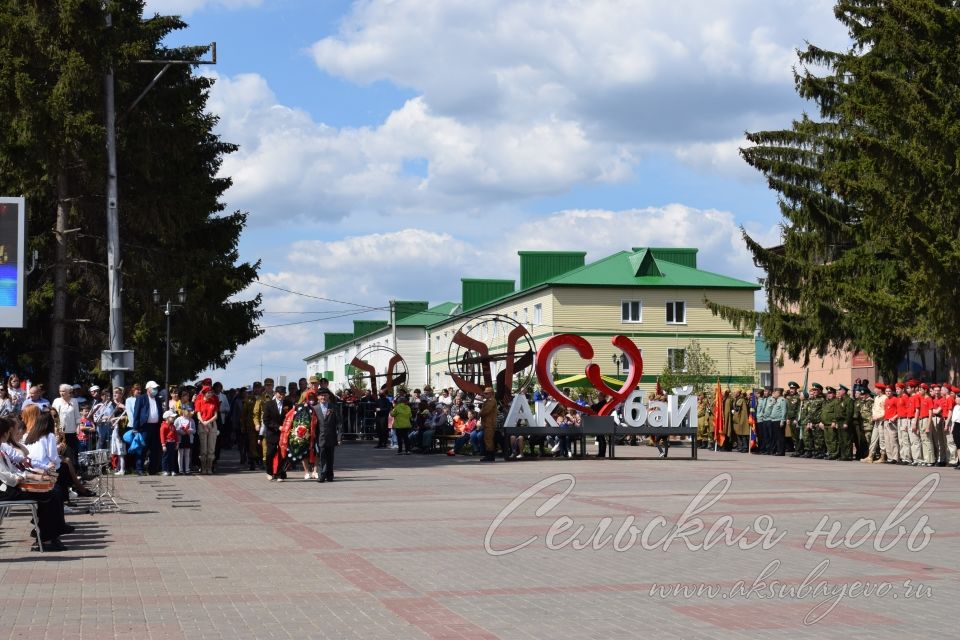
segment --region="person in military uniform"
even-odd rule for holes
[[[725,441],[724,448],[728,451],[734,450],[734,440],[737,438],[735,430],[734,419],[734,395],[731,394],[729,389],[724,391],[724,399],[723,403],[725,420],[724,419]]]
[[[772,438],[770,434],[769,414],[769,408],[773,408],[771,398],[772,388],[767,387],[757,391],[757,400],[755,417],[757,445],[753,452],[759,454],[769,454],[773,452],[771,450]]]
[[[749,453],[749,437],[750,433],[749,416],[749,401],[744,389],[738,389],[735,394],[732,404],[732,418],[733,426],[738,442],[738,451],[741,453]]]
[[[262,391],[256,398],[253,409],[253,421],[257,434],[257,447],[260,459],[266,461],[266,447],[264,439],[266,433],[263,421],[263,408],[265,403],[273,400],[274,390],[274,380],[268,377],[264,379],[263,384]]]
[[[697,446],[702,449],[710,448],[713,444],[712,420],[710,419],[712,414],[712,406],[707,395],[701,392],[698,398],[697,435]]]
[[[263,389],[262,384],[258,381],[253,384],[251,391],[243,400],[241,419],[241,448],[246,447],[246,457],[250,472],[262,466],[262,455],[259,443],[259,428],[254,419],[254,409],[257,402],[262,397]]]
[[[855,409],[854,400],[850,397],[848,387],[843,385],[839,385],[837,397],[840,406],[837,417],[837,439],[838,455],[837,459],[841,461],[852,461],[852,444]]]
[[[804,442],[805,458],[813,458],[822,459],[826,457],[826,451],[824,429],[822,422],[822,412],[825,401],[822,396],[823,386],[815,382],[811,386],[809,392],[810,397],[805,401],[800,421],[804,429]]]
[[[837,420],[840,408],[835,387],[827,386],[825,389],[826,398],[823,405],[820,422],[824,431],[824,439],[826,447],[826,459],[835,461],[838,457],[837,428]]]
[[[770,455],[785,456],[785,430],[787,405],[786,400],[783,396],[783,389],[778,387],[773,392],[767,403],[768,436],[773,440],[768,451]]]
[[[786,407],[785,423],[784,428],[785,450],[793,450],[792,457],[797,457],[802,447],[800,440],[800,432],[797,427],[797,423],[801,404],[801,398],[798,392],[799,386],[796,382],[789,382],[785,397]]]
[[[784,397],[787,404],[787,413],[783,430],[783,436],[786,440],[786,451],[792,451],[791,457],[796,458],[800,456],[803,449],[803,445],[800,436],[801,431],[797,426],[797,422],[800,417],[800,408],[803,404],[803,400],[799,392],[800,386],[795,382],[789,382],[787,385],[787,392]]]

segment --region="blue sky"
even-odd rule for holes
[[[217,76],[209,107],[221,117],[218,133],[241,148],[224,162],[223,172],[235,179],[226,206],[250,212],[250,223],[240,243],[243,260],[262,260],[261,282],[341,302],[326,302],[256,285],[248,294],[263,293],[265,334],[240,350],[227,370],[208,372],[230,385],[246,384],[263,375],[297,377],[305,370],[301,358],[321,349],[323,331],[349,330],[352,319],[387,317],[379,311],[284,327],[274,325],[310,320],[355,311],[347,302],[381,308],[390,299],[457,300],[460,277],[517,277],[517,250],[559,248],[588,250],[588,260],[638,245],[697,246],[704,268],[753,281],[758,275],[739,237],[740,225],[764,241],[777,242],[777,201],[761,177],[738,158],[744,131],[785,127],[807,107],[793,92],[794,50],[808,41],[831,48],[847,43],[828,0],[633,0],[470,0],[151,0],[147,11],[182,14],[190,27],[170,38],[169,45],[218,42],[218,65],[200,70]]]

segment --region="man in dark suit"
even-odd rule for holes
[[[286,388],[281,385],[276,388],[272,399],[263,399],[262,408],[262,422],[265,429],[264,439],[266,446],[265,469],[270,480],[281,481],[286,479],[285,460],[279,460],[279,445],[282,425],[288,406],[285,396]]]
[[[318,463],[319,473],[318,482],[332,482],[334,478],[333,466],[334,462],[334,449],[337,444],[337,436],[339,416],[331,400],[331,392],[325,388],[319,388],[318,402],[314,407],[318,420],[315,446],[318,457]]]
[[[375,448],[385,448],[388,446],[389,434],[388,419],[393,406],[387,395],[388,390],[386,386],[382,386],[379,391],[379,395],[375,403],[375,422],[377,439],[378,443]]]
[[[132,428],[142,434],[145,444],[146,454],[149,458],[148,471],[151,476],[159,473],[161,464],[160,425],[164,411],[158,395],[158,384],[154,381],[149,381],[146,385],[147,393],[137,396],[134,406]],[[138,475],[143,475],[143,452],[136,459],[136,471]]]

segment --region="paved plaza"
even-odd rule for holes
[[[953,627],[960,553],[960,471],[703,452],[695,463],[686,448],[673,448],[670,461],[657,460],[651,447],[618,447],[619,460],[526,460],[482,465],[476,458],[395,454],[364,443],[339,448],[337,482],[321,485],[294,474],[286,483],[271,483],[260,473],[234,471],[206,477],[118,478],[119,496],[131,501],[122,513],[69,516],[78,533],[63,538],[70,551],[42,555],[31,551],[24,516],[9,516],[0,528],[0,629],[11,638],[192,638],[685,638],[902,638],[942,632]],[[921,508],[901,515],[880,541],[873,534],[912,488],[929,476],[909,503]],[[837,525],[837,548],[826,548],[822,537],[807,551],[808,536],[824,516]],[[709,484],[717,501],[698,514],[683,516],[700,490]],[[696,548],[706,543],[700,527],[713,530],[710,549]]]

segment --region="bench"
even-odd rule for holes
[[[43,552],[43,544],[40,536],[38,510],[38,503],[34,500],[13,500],[9,501],[0,501],[0,525],[11,509],[22,508],[29,508],[32,516],[33,530],[36,535],[37,544],[40,552]]]

